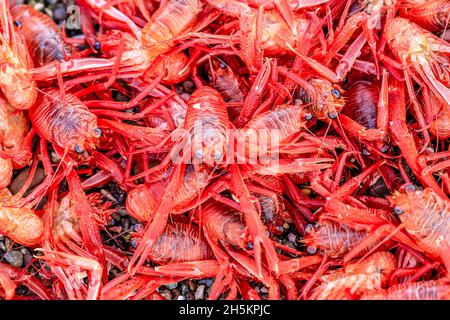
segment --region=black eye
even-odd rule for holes
[[[363,152],[361,153],[365,156],[370,156],[371,154],[369,150],[365,147],[363,147],[361,152]]]
[[[327,113],[328,117],[331,119],[336,119],[338,117],[338,113],[335,111],[331,111]]]
[[[313,224],[307,224],[305,227],[305,232],[309,234],[310,233],[314,231],[314,229],[315,229]]]
[[[74,151],[79,154],[83,154],[85,151],[83,147],[81,145],[77,144],[76,146],[75,144]]]
[[[308,246],[307,248],[307,252],[308,254],[313,255],[317,252],[317,248],[314,246]]]
[[[219,61],[219,66],[221,69],[225,69],[226,67],[226,66],[225,62],[221,61]]]
[[[404,187],[405,194],[406,193],[411,193],[415,191],[416,189],[416,187],[412,184],[408,184],[408,185]]]
[[[99,138],[101,137],[103,133],[101,129],[97,127],[98,128],[94,128],[94,137]]]
[[[404,213],[404,210],[401,208],[397,206],[393,208],[395,209],[393,210],[395,215],[400,215]]]
[[[338,99],[342,98],[341,97],[341,92],[339,90],[335,89],[334,89],[330,91],[332,92],[331,93]]]
[[[15,19],[14,23],[16,27],[20,28],[22,25],[22,23],[20,21],[16,20]]]
[[[98,51],[101,49],[101,43],[99,41],[95,41],[94,45],[94,49]]]
[[[389,144],[385,143],[380,147],[379,148],[380,152],[385,153],[388,151],[390,147]]]

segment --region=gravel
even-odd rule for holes
[[[61,21],[66,19],[67,14],[65,8],[61,6],[57,6],[59,7],[56,7],[53,13],[53,16],[55,20]]]
[[[16,194],[22,188],[30,174],[30,168],[26,168],[20,171],[20,172],[14,179],[11,183],[9,187],[10,190],[12,194]],[[43,168],[39,167],[36,170],[35,174],[31,182],[29,190],[41,183],[44,180],[45,176],[45,172],[44,172]]]
[[[115,212],[111,215],[112,221],[106,226],[106,232],[101,231],[104,241],[108,239],[108,244],[125,252],[130,252],[135,242],[132,238],[132,232],[143,232],[144,225],[127,214],[125,207],[126,193],[116,184],[111,182],[98,189],[106,200],[113,201]],[[208,298],[214,279],[209,278],[198,280],[187,280],[162,286],[157,290],[166,300],[203,300]],[[0,235],[0,261],[19,267],[27,265],[34,259],[32,250],[24,248],[14,243],[8,238]],[[16,4],[27,3],[39,10],[48,14],[60,25],[67,17],[67,6],[74,4],[74,0],[10,0]],[[287,223],[284,227],[286,231],[278,237],[279,242],[294,248],[298,247],[299,236],[295,234],[295,228]],[[188,101],[196,85],[189,79],[176,87],[184,101]],[[11,188],[13,193],[19,191],[25,180],[30,169],[26,168],[16,173]],[[38,168],[31,187],[38,185],[43,179],[43,168]],[[268,289],[264,287],[259,288],[260,284],[251,284],[262,294],[262,298],[267,298]],[[113,267],[108,275],[112,280],[123,272]],[[61,160],[54,151],[49,154],[53,163],[57,163]],[[114,97],[119,101],[128,101],[128,98],[116,92]],[[44,277],[41,282],[50,287],[53,283]],[[75,36],[79,31],[73,34],[69,31],[69,36]],[[24,293],[28,289],[24,288]]]
[[[198,286],[196,291],[195,292],[195,299],[198,300],[202,300],[204,298],[205,286],[206,285],[202,285]]]
[[[23,254],[19,251],[9,251],[7,252],[6,252],[3,258],[7,262],[11,265],[15,267],[20,267],[23,265],[24,259]]]
[[[172,283],[170,284],[166,284],[165,287],[171,290],[177,288],[178,284],[179,283]]]

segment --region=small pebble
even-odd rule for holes
[[[122,221],[122,225],[125,230],[128,230],[130,227],[130,223],[129,219],[125,218],[123,218]]]
[[[129,219],[132,225],[140,224],[138,223],[140,222],[136,219],[132,217],[129,217]]]
[[[45,7],[44,3],[39,2],[34,5],[34,9],[38,11],[42,11]]]
[[[181,295],[177,297],[177,300],[185,300],[187,299],[183,296]]]
[[[60,21],[65,20],[67,16],[66,9],[63,8],[65,7],[57,7],[53,12],[53,17],[56,21]]]
[[[29,254],[25,255],[24,256],[24,265],[28,265],[33,259],[33,256]]]
[[[181,295],[181,294],[180,290],[176,288],[177,289],[173,289],[172,292],[173,296],[177,297],[177,296]]]
[[[297,242],[296,241],[296,237],[293,233],[289,233],[288,236],[288,240],[293,243]]]
[[[126,194],[124,190],[120,188],[117,184],[113,183],[112,182],[109,186],[109,188],[113,197],[115,198],[118,204],[120,204],[124,203],[126,196]]]
[[[117,203],[118,202],[116,198],[108,191],[104,189],[101,189],[100,192],[102,196],[106,199],[115,203]]]
[[[179,95],[181,95],[185,92],[184,91],[183,87],[179,86],[176,87],[176,93]]]
[[[123,216],[127,216],[127,213],[125,208],[120,208],[122,209],[117,210],[117,214],[123,217]]]
[[[172,295],[170,291],[171,290],[163,289],[158,292],[167,300],[172,300]]]
[[[189,80],[187,80],[183,82],[183,87],[184,91],[188,93],[192,93],[193,92],[195,88],[195,84],[191,81]]]
[[[54,163],[59,163],[61,159],[59,155],[55,152],[51,152],[50,157],[50,158],[53,164]]]
[[[111,214],[111,218],[115,220],[116,222],[120,222],[122,218],[121,219],[121,215],[120,215],[116,212],[115,212]]]
[[[262,287],[260,290],[261,293],[268,293],[269,291],[267,287]]]
[[[186,93],[184,93],[179,96],[186,102],[189,100],[190,96],[190,94]]]
[[[186,299],[189,300],[195,300],[195,297],[193,293],[190,292],[186,294]]]
[[[178,283],[169,283],[171,284],[166,284],[165,287],[171,290],[176,288],[178,285]]]
[[[17,251],[9,251],[5,253],[4,258],[9,264],[15,267],[21,267],[23,264],[24,258],[23,260],[23,255],[21,252]]]
[[[182,294],[185,295],[188,293],[189,289],[187,285],[186,284],[182,284],[181,289]]]
[[[196,289],[196,285],[194,281],[189,280],[188,279],[187,284],[189,287],[190,291],[195,291]]]
[[[213,280],[211,279],[202,279],[198,281],[199,284],[203,284],[207,286],[207,287],[211,287],[213,282]]]
[[[109,273],[110,277],[111,280],[117,277],[121,274],[121,271],[113,267],[110,271]]]
[[[5,241],[0,241],[0,250],[5,251],[7,250],[5,245],[4,242]]]
[[[14,179],[11,183],[9,188],[12,194],[15,194],[20,191],[20,190],[23,186],[28,178],[30,174],[30,168],[26,168],[20,172]],[[35,174],[31,182],[29,190],[43,181],[45,177],[45,173],[44,170],[40,167],[39,166],[36,170]]]
[[[13,244],[12,240],[6,237],[4,241],[4,242],[6,249],[6,250],[10,250],[10,248],[11,248]]]
[[[205,285],[201,285],[199,286],[198,286],[196,291],[195,292],[195,299],[198,300],[202,300],[204,297]]]
[[[53,13],[52,9],[48,8],[45,8],[44,11],[45,14],[51,17],[53,17]]]
[[[16,289],[16,294],[20,296],[26,295],[28,291],[28,288],[25,286],[21,286],[17,288]]]

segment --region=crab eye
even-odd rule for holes
[[[312,120],[313,116],[311,113],[306,113],[305,116],[305,120],[308,121]]]
[[[94,45],[94,49],[98,51],[101,49],[101,43],[99,41],[95,41]]]
[[[94,137],[96,138],[100,138],[101,137],[103,133],[101,129],[97,127],[93,129],[94,133]]]
[[[341,97],[341,92],[339,90],[335,89],[334,89],[330,91],[332,92],[331,93],[338,99],[342,98]]]
[[[415,191],[416,189],[416,187],[412,184],[408,184],[408,185],[404,187],[405,194],[406,193],[411,193]]]
[[[221,69],[225,69],[226,67],[226,66],[225,62],[224,62],[220,60],[219,62],[219,66]]]
[[[317,251],[317,247],[313,246],[308,246],[307,249],[307,253],[311,255],[314,255]]]
[[[338,117],[338,113],[335,111],[331,111],[327,113],[328,117],[331,119],[336,119]]]
[[[395,215],[400,215],[404,213],[404,210],[401,208],[397,206],[395,206],[393,211]]]
[[[307,224],[305,227],[305,232],[308,234],[313,232],[314,230],[315,229],[313,224]]]
[[[83,154],[85,151],[85,150],[80,144],[76,144],[74,148],[74,151],[79,154]]]
[[[22,23],[20,21],[16,20],[14,20],[14,23],[16,27],[20,28],[22,25]]]

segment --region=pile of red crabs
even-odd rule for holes
[[[51,17],[29,5],[0,0],[0,235],[9,245],[0,256],[0,298],[5,299],[165,299],[160,289],[175,282],[211,280],[206,299],[264,299],[450,299],[450,43],[450,0],[120,0],[79,0],[69,7],[67,19],[58,26]],[[27,249],[31,256],[19,266],[8,263],[5,251]],[[136,221],[132,230],[117,226],[116,215]],[[126,232],[128,243],[115,241]],[[123,197],[119,202],[111,190]]]

